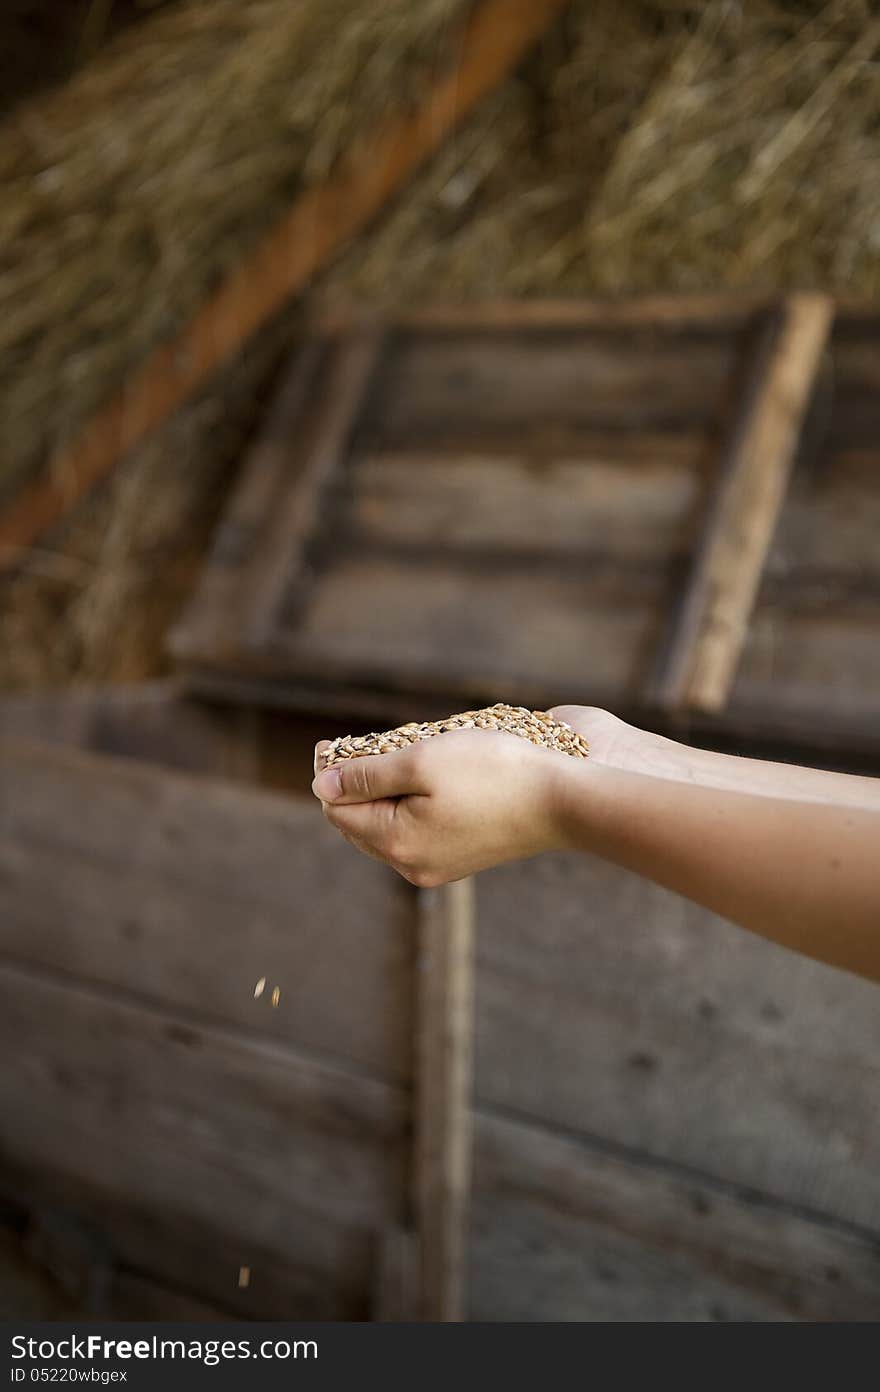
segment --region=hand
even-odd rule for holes
[[[537,747],[513,734],[471,729],[443,733],[401,751],[349,760],[324,771],[321,758],[329,742],[317,745],[313,788],[329,821],[357,848],[385,862],[417,886],[430,887],[461,878],[502,862],[525,857],[566,844],[563,810],[565,805],[564,784],[575,772],[587,770],[589,762]]]
[[[665,776],[674,776],[673,766],[676,762],[676,753],[681,747],[670,740],[630,725],[608,711],[600,708],[574,705],[562,705],[553,708],[549,713],[569,725],[586,739],[589,745],[591,761],[609,768]]]

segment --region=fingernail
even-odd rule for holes
[[[316,796],[325,802],[332,802],[338,799],[342,794],[342,783],[340,769],[332,768],[318,774],[312,784],[312,789]]]

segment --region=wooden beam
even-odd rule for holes
[[[422,1320],[451,1322],[465,1319],[465,1277],[471,1168],[471,1114],[475,898],[472,878],[434,890],[419,892],[418,1013],[416,1071],[416,1137],[414,1203],[419,1242],[419,1313]]]
[[[766,558],[786,493],[793,458],[831,327],[834,307],[829,297],[817,293],[791,296],[768,322],[751,375],[746,397],[721,463],[718,482],[676,626],[652,693],[653,701],[662,707],[717,712],[725,706],[736,672]]]
[[[0,518],[0,572],[14,566],[22,551],[69,512],[75,503],[108,474],[120,457],[150,435],[332,258],[335,253],[380,211],[389,198],[437,149],[478,100],[503,80],[561,11],[568,0],[483,0],[463,30],[456,63],[430,87],[418,108],[382,121],[356,143],[326,182],[303,193],[245,261],[225,281],[176,338],[156,348],[122,388],[86,424],[70,445],[60,451],[39,480],[21,490]]]
[[[656,329],[669,332],[706,330],[720,335],[746,326],[755,314],[768,307],[767,295],[723,292],[711,294],[673,294],[578,297],[570,298],[481,300],[420,305],[398,311],[393,318],[394,327],[423,332],[548,329],[585,330]],[[346,332],[357,320],[358,309],[345,305],[330,305],[315,312],[315,328],[324,332]]]

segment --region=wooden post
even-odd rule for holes
[[[468,879],[437,889],[419,891],[418,1010],[416,1070],[416,1123],[414,1204],[419,1241],[419,1318],[428,1321],[458,1321],[466,1318],[466,1270],[471,1154],[471,1116],[475,911],[474,880]]]
[[[725,706],[735,675],[767,554],[786,493],[793,458],[831,326],[834,308],[829,297],[817,293],[791,296],[769,324],[759,350],[745,400],[721,464],[718,483],[676,626],[650,697],[663,708],[717,712]]]

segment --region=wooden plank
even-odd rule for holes
[[[264,1317],[362,1319],[368,1314],[369,1258],[380,1225],[396,1223],[405,1104],[400,1094],[286,1052],[282,1056],[219,1032],[197,1031],[197,1042],[183,1042],[183,1022],[28,974],[0,970],[0,1034],[5,1049],[0,1091],[4,1117],[3,1180],[18,1167],[22,1197],[41,1191],[75,1214],[77,1194],[112,1262],[237,1314]],[[679,1174],[567,1136],[554,1135],[507,1117],[477,1111],[471,1316],[484,1319],[537,1318],[876,1318],[879,1279],[875,1240],[855,1230],[818,1222],[788,1206],[725,1190],[694,1173]],[[237,1269],[246,1258],[252,1269],[252,1287],[239,1293]]]
[[[192,773],[209,773],[219,777],[255,781],[260,777],[259,714],[229,707],[213,708],[205,703],[186,699],[177,682],[159,681],[129,686],[87,686],[11,695],[0,700],[0,739],[44,742],[152,762]]]
[[[558,429],[569,437],[596,432],[675,432],[712,428],[722,418],[738,356],[741,335],[723,331],[705,335],[682,335],[669,344],[660,333],[544,328],[521,333],[475,329],[452,334],[398,332],[381,378],[371,397],[363,429],[366,446],[378,450],[472,446],[476,432],[485,440],[499,433],[504,441],[518,440],[520,449],[528,450]]]
[[[599,554],[641,565],[668,566],[674,556],[687,553],[692,523],[702,495],[703,466],[709,453],[706,439],[697,433],[679,436],[600,437],[592,442],[533,453],[516,446],[510,453],[489,456],[484,449],[454,455],[425,450],[373,453],[360,458],[351,473],[345,517],[339,519],[352,546],[442,548],[454,565],[456,551],[519,553],[523,567],[538,553],[584,559]]]
[[[0,1046],[5,1061],[0,1080],[4,1162],[35,1173],[60,1171],[105,1197],[168,1226],[193,1225],[211,1241],[201,1251],[202,1267],[222,1261],[231,1294],[236,1289],[239,1265],[250,1264],[256,1281],[261,1275],[259,1253],[297,1271],[316,1302],[322,1289],[325,1311],[367,1309],[370,1257],[376,1228],[401,1220],[407,1106],[404,1093],[378,1082],[303,1058],[293,1050],[237,1032],[201,1026],[189,1019],[1,964]]]
[[[796,596],[800,579],[850,576],[857,580],[873,580],[880,589],[880,554],[876,541],[880,530],[880,404],[878,400],[877,429],[873,450],[843,451],[829,450],[811,473],[794,478],[767,561],[764,583],[774,584],[777,592]],[[759,593],[758,608],[764,598]]]
[[[620,704],[640,692],[655,643],[662,609],[656,567],[591,567],[591,603],[586,602],[580,566],[546,568],[539,580],[509,555],[492,564],[468,567],[431,556],[347,554],[342,551],[326,560],[321,582],[304,599],[295,631],[279,633],[265,651],[265,671],[278,678],[301,681],[318,678],[326,687],[338,680],[417,693],[456,692],[458,700],[497,693],[492,699],[522,700],[530,692],[561,699],[590,699],[602,694]],[[255,677],[261,671],[256,661],[250,670]],[[236,662],[239,672],[247,672],[244,662]]]
[[[660,888],[594,858],[552,855],[482,873],[477,882],[479,924],[475,1080],[477,1104],[609,1143],[827,1214],[880,1232],[880,1120],[875,1103],[880,1080],[880,1023],[876,986],[759,940]]]
[[[259,1032],[274,1041],[287,1040],[389,1077],[406,1078],[411,1067],[412,911],[407,887],[387,869],[352,853],[318,814],[311,798],[292,799],[71,751],[0,745],[0,916],[3,954],[20,962],[67,973],[224,1024]],[[283,991],[279,1009],[253,997],[254,983],[264,974]]]
[[[663,706],[716,710],[723,708],[732,685],[767,553],[782,506],[798,436],[828,336],[833,312],[831,300],[821,295],[797,295],[784,303],[778,328],[774,325],[760,347],[744,411],[737,424],[720,470],[718,485],[675,630],[652,695]]]
[[[506,77],[562,10],[566,0],[482,0],[463,30],[454,67],[437,78],[417,108],[388,118],[361,137],[326,182],[301,194],[289,210],[174,340],[155,349],[119,392],[84,427],[76,439],[55,458],[40,480],[24,488],[0,518],[0,571],[14,565],[20,553],[71,510],[72,505],[108,473],[122,455],[146,438],[284,305],[357,232],[379,212],[391,194],[433,154],[476,102]]]
[[[422,1320],[450,1322],[464,1320],[466,1305],[465,1273],[470,1185],[474,943],[475,919],[473,880],[467,879],[438,889],[419,891],[419,930],[414,1204],[419,1243],[420,1285],[419,1313]]]
[[[256,704],[251,700],[212,702],[192,698],[175,678],[130,686],[89,685],[10,695],[0,700],[0,739],[23,739],[151,763],[189,773],[197,773],[306,794],[313,778],[313,748],[318,739],[346,734],[366,717],[356,709],[344,721],[319,701],[313,709],[321,714],[280,713],[267,703]]]
[[[476,1121],[470,1316],[476,1320],[682,1321],[877,1320],[880,1315],[880,1263],[872,1237],[809,1221],[804,1215],[708,1185],[701,1176],[676,1174],[564,1136],[548,1134],[512,1119],[478,1113]]]
[[[243,1250],[240,1236],[226,1234],[214,1219],[198,1220],[179,1207],[165,1208],[144,1201],[141,1193],[110,1192],[97,1186],[86,1169],[78,1173],[67,1168],[61,1150],[38,1166],[15,1164],[7,1154],[0,1155],[0,1195],[13,1201],[17,1211],[24,1205],[33,1213],[62,1211],[81,1226],[106,1253],[114,1271],[136,1274],[195,1301],[207,1302],[229,1319],[290,1319],[293,1311],[302,1319],[366,1319],[369,1314],[368,1296],[373,1237],[359,1230],[335,1230],[328,1238],[335,1246],[335,1279],[328,1280],[323,1260],[314,1270],[294,1251],[281,1255],[253,1239],[247,1246],[252,1279],[246,1289],[237,1285]],[[103,1121],[97,1120],[96,1143],[101,1144]]]
[[[536,298],[495,300],[481,299],[464,302],[421,305],[395,311],[395,322],[399,327],[415,331],[453,331],[491,329],[518,331],[539,328],[650,329],[666,333],[691,332],[708,329],[711,333],[741,329],[768,304],[766,295],[723,292],[716,294],[645,295],[612,297]],[[333,332],[345,332],[353,322],[351,309],[326,307],[316,318],[321,328]],[[860,302],[854,309],[860,317],[872,311]]]
[[[855,746],[860,731],[877,733],[880,690],[880,591],[861,600],[851,593],[835,596],[832,582],[825,586],[818,579],[809,604],[794,596],[778,602],[764,601],[756,611],[745,646],[731,698],[731,712],[781,705],[780,696],[784,696],[787,718],[816,729],[829,720],[851,731],[850,739]]]
[[[16,1226],[11,1230],[0,1227],[0,1303],[5,1319],[145,1319],[210,1322],[232,1317],[232,1312],[224,1311],[147,1274],[119,1267],[104,1236],[77,1214],[67,1213],[55,1206],[28,1211],[16,1203],[14,1209]]]

